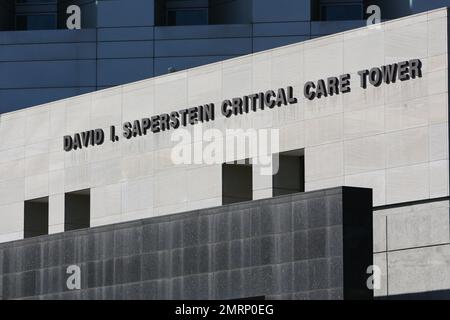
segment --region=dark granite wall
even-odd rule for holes
[[[334,299],[371,298],[373,293],[366,288],[366,268],[372,264],[372,190],[346,187],[291,195],[147,219],[0,244],[0,295],[4,299],[30,298],[29,299],[228,299],[255,297],[298,299]],[[74,264],[81,268],[81,290],[69,291],[66,286],[68,266]]]

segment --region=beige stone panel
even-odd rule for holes
[[[188,188],[188,201],[191,202],[221,197],[222,193],[222,165],[212,165],[210,166],[205,166],[198,168],[187,170]]]
[[[445,94],[440,94],[428,97],[429,120],[429,124],[435,124],[449,121],[448,120],[448,93],[443,93]]]
[[[447,160],[440,161],[430,162],[430,198],[444,197],[449,195],[449,161]]]
[[[349,139],[383,133],[385,129],[385,111],[384,107],[376,107],[374,108],[369,108],[357,111],[349,112],[344,112],[344,138]]]
[[[340,177],[344,176],[343,145],[342,141],[337,143],[329,144],[314,147],[306,148],[305,153],[305,181],[310,182],[317,180],[321,180]]]
[[[226,123],[226,129],[244,129],[246,130],[251,129],[258,129],[271,128],[275,126],[276,120],[276,115],[277,109],[270,109],[260,110],[246,114],[240,115],[234,118],[227,119],[229,123]]]
[[[0,225],[0,235],[4,235],[18,233],[22,233],[21,239],[23,237],[24,219],[24,203],[22,202],[10,203],[12,204],[4,205],[0,206],[0,217],[2,222]]]
[[[306,107],[305,106],[305,102],[302,96],[300,87],[294,87],[294,93],[298,100],[298,103],[286,106],[279,107],[273,110],[273,127],[277,127],[279,128],[287,124],[293,123],[299,121],[304,120]]]
[[[279,129],[280,145],[280,152],[301,149],[305,147],[305,126],[304,122],[297,122],[289,125],[283,126]]]
[[[446,16],[441,18],[434,19],[428,21],[428,55],[431,56],[446,54],[448,50],[447,36],[448,20]]]
[[[264,52],[259,52],[252,55],[252,66],[253,64],[252,73],[252,93],[262,92],[271,88],[271,79],[272,71],[271,73],[272,63],[271,57],[272,55],[272,51],[262,51]]]
[[[88,148],[85,148],[81,149],[73,150],[69,152],[64,152],[64,167],[67,168],[76,166],[80,166],[89,164],[91,162],[91,158],[90,157],[91,153],[89,149]]]
[[[38,142],[43,140],[47,140],[49,138],[50,128],[50,114],[48,110],[42,112],[33,114],[26,117],[25,136],[25,144],[30,144]]]
[[[122,174],[124,179],[129,179],[130,180],[151,175],[153,175],[154,171],[154,152],[146,153],[140,155],[134,155],[126,156],[122,157]]]
[[[182,169],[177,170],[170,170],[156,174],[154,182],[154,204],[155,208],[162,207],[167,207],[165,208],[161,208],[162,212],[170,213],[171,206],[178,209],[180,204],[185,204],[188,200],[188,186],[187,171]]]
[[[340,95],[335,95],[324,98],[316,99],[312,100],[305,99],[302,95],[301,98],[304,102],[305,108],[305,119],[309,119],[322,117],[335,114],[342,113],[344,109],[344,105],[343,101],[344,101],[345,94],[338,94]]]
[[[50,152],[52,152],[49,147],[53,147],[54,140],[45,140],[43,141],[27,145],[25,149],[25,158],[31,158],[35,156],[46,154]],[[62,151],[62,143],[60,143],[59,146],[58,151]],[[58,139],[58,142],[61,142],[63,140]]]
[[[450,288],[450,245],[437,246],[397,251],[388,253],[389,287],[389,295],[442,290]]]
[[[418,128],[410,129],[386,134],[387,158],[387,168],[396,167],[426,162],[429,158],[429,131],[428,127],[420,127]]]
[[[211,64],[213,65],[208,65],[201,68],[195,68],[187,71],[188,107],[194,107],[210,103],[215,103],[216,112],[220,112],[220,99],[222,92],[222,71],[221,64]]]
[[[387,242],[389,251],[410,248],[427,246],[448,243],[450,240],[449,236],[450,232],[449,223],[449,207],[441,208],[426,208],[423,210],[419,210],[408,212],[387,215]]]
[[[311,146],[340,141],[343,137],[343,114],[342,113],[324,117],[311,119],[309,120],[305,120],[305,138],[306,146]]]
[[[344,68],[346,73],[355,73],[361,70],[384,65],[385,38],[384,25],[380,25],[375,28],[361,28],[344,34]]]
[[[91,219],[90,224],[90,226],[91,228],[99,226],[109,225],[119,223],[123,222],[122,221],[122,215],[118,214],[114,215],[112,215],[94,219]]]
[[[330,188],[334,188],[336,187],[345,185],[345,181],[344,177],[338,177],[334,178],[319,180],[308,182],[307,180],[305,183],[305,189],[307,192],[310,191],[325,189]]]
[[[385,253],[378,253],[373,256],[374,265],[378,267],[381,273],[380,284],[380,288],[374,288],[374,296],[377,297],[382,296],[386,296],[388,287],[387,282],[387,254]]]
[[[387,230],[386,226],[387,224],[387,220],[386,215],[383,214],[378,211],[374,211],[373,218],[373,239],[374,243],[373,246],[373,250],[375,253],[388,251],[387,250],[387,243],[386,239],[387,235]]]
[[[397,81],[388,85],[384,86],[385,99],[385,103],[388,104],[403,102],[420,98],[433,94],[432,92],[438,93],[443,92],[443,83],[438,83],[432,91],[430,88],[432,83],[429,79],[434,79],[438,81],[445,81],[442,77],[442,71],[436,71],[438,72],[428,73],[424,72],[422,77],[420,78],[411,79],[407,81]],[[399,60],[395,62],[400,62],[404,60]]]
[[[47,171],[46,173],[30,176],[25,177],[25,200],[30,200],[48,196],[49,192],[49,175]]]
[[[88,156],[89,162],[94,162],[110,160],[116,158],[121,157],[121,153],[122,147],[120,144],[122,142],[113,142],[109,140],[109,129],[105,129],[105,142],[101,145],[91,146],[87,149],[89,154]]]
[[[423,65],[422,69],[427,73],[436,72],[434,71],[444,70],[448,68],[448,58],[447,54],[442,54],[434,56],[430,56],[422,61]]]
[[[64,225],[65,200],[65,196],[64,193],[60,193],[62,194],[57,194],[49,196],[49,203],[48,201],[49,208],[48,219],[49,227],[52,226]]]
[[[341,33],[330,37],[325,37],[318,39],[314,39],[305,43],[304,46],[304,82],[309,81],[315,81],[329,77],[331,75],[339,75],[344,73],[344,37]]]
[[[65,192],[70,192],[80,190],[88,189],[91,185],[90,181],[91,173],[89,165],[81,165],[83,166],[78,166],[67,168],[65,170],[65,181],[64,179],[65,187]]]
[[[189,211],[201,209],[210,208],[220,206],[222,205],[222,197],[215,197],[217,198],[213,198],[195,201],[188,201],[186,210]]]
[[[154,97],[155,99],[154,80],[152,79],[146,79],[148,80],[141,81],[123,86],[122,91],[122,122],[135,120],[140,119],[146,117],[150,117],[154,115]]]
[[[429,98],[427,97],[417,99],[404,102],[400,102],[386,105],[385,112],[385,117],[386,131],[390,131],[406,129],[419,126],[423,126],[428,124],[429,104]]]
[[[420,15],[406,19],[402,19],[386,24],[385,31],[385,49],[386,63],[393,63],[401,61],[427,57],[428,55],[428,24],[426,15]]]
[[[429,73],[424,76],[427,80],[428,82],[428,86],[427,91],[423,90],[423,95],[427,94],[432,95],[434,95],[443,93],[448,92],[448,70],[444,69],[445,70],[440,70],[432,72]]]
[[[65,134],[73,135],[73,134],[92,129],[91,120],[91,115],[92,95],[87,94],[85,95],[78,96],[66,100],[66,108],[65,119],[66,127]]]
[[[92,163],[90,166],[90,179],[89,183],[91,187],[103,186],[111,184],[116,184],[122,181],[123,174],[122,163],[121,158],[114,159]]]
[[[65,226],[64,224],[59,224],[57,225],[49,226],[49,234],[53,234],[62,233],[64,232]]]
[[[185,71],[166,75],[162,77],[158,77],[154,79],[155,96],[154,105],[154,113],[156,114],[167,113],[185,108],[186,108],[188,100],[187,99],[187,72]]]
[[[128,181],[122,184],[122,214],[126,214],[154,208],[153,207],[153,194],[154,182],[152,176]]]
[[[26,176],[30,176],[39,174],[46,173],[49,171],[49,155],[48,153],[44,153],[39,155],[31,157],[25,158],[25,172]]]
[[[344,153],[345,175],[351,175],[364,172],[384,169],[386,166],[386,139],[385,135],[377,135],[356,139],[348,140],[344,142]]]
[[[222,62],[222,99],[231,99],[235,97],[241,97],[248,94],[252,92],[253,65],[253,61],[251,56],[246,56],[236,59],[232,59]]]
[[[91,125],[92,129],[104,128],[108,128],[112,125],[120,125],[122,121],[122,87],[121,86],[99,91],[92,94],[91,117]],[[105,132],[109,133],[108,131]]]
[[[133,212],[129,212],[121,215],[120,218],[121,222],[133,221],[136,220],[145,219],[153,216],[153,208],[149,208],[147,209]]]
[[[24,117],[20,117],[8,119],[3,116],[0,119],[0,150],[16,148],[24,146],[25,142],[25,130],[26,122]]]
[[[397,203],[427,199],[429,198],[429,167],[427,163],[417,165],[404,167],[399,167],[386,170],[386,180],[387,204]]]
[[[271,51],[271,86],[274,90],[278,88],[284,88],[288,86],[299,87],[303,82],[303,70],[304,66],[303,61],[304,56],[303,51],[303,45],[293,45],[279,48]]]
[[[184,203],[180,203],[167,205],[156,207],[154,208],[153,213],[154,216],[160,216],[164,215],[180,213],[185,212],[188,210],[188,202],[182,202]]]
[[[19,160],[2,163],[0,163],[0,181],[6,181],[12,179],[22,178],[25,177],[25,163],[23,159]]]
[[[428,19],[428,21],[437,19],[447,17],[448,12],[446,7],[442,8],[440,8],[428,11],[427,13]]]
[[[49,104],[49,134],[51,138],[55,138],[62,139],[65,133],[66,123],[66,102],[63,100],[57,101],[53,103]]]
[[[272,198],[273,196],[273,190],[272,188],[269,188],[265,189],[253,190],[253,200],[265,199]]]
[[[119,144],[122,150],[121,153],[123,157],[142,154],[145,153],[150,152],[154,150],[154,142],[152,137],[150,136],[145,136],[141,137],[137,137],[129,140],[126,140],[122,139],[119,143],[121,144]],[[116,130],[118,130],[117,127]]]
[[[96,187],[91,189],[90,195],[91,199],[91,219],[93,220],[97,219],[121,214],[122,210],[122,187],[121,183],[104,186]]]
[[[369,86],[365,89],[361,88],[360,83],[360,78],[358,74],[352,72],[351,77],[351,84],[352,82],[351,92],[342,95],[343,103],[343,108],[344,112],[349,112],[376,107],[383,106],[385,102],[385,93],[387,86],[383,85],[379,87]]]
[[[48,170],[51,171],[59,170],[64,169],[64,153],[62,152],[53,152],[49,154],[48,165]]]
[[[449,133],[448,128],[448,123],[444,123],[436,125],[431,125],[429,128],[429,160],[432,161],[447,159],[449,155],[448,150],[448,137]]]
[[[65,171],[63,170],[56,170],[54,171],[50,171],[49,174],[49,195],[52,195],[64,193],[65,175]]]
[[[23,146],[21,147],[0,150],[0,163],[12,162],[13,161],[22,160],[24,157],[25,153],[25,149]]]

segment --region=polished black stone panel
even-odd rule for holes
[[[88,229],[0,244],[0,297],[4,299],[233,299],[259,297],[270,299],[372,299],[372,292],[366,288],[367,267],[372,264],[372,190],[344,187],[311,192],[294,194],[269,199],[254,201]],[[77,265],[81,271],[81,290],[69,290],[67,267]]]

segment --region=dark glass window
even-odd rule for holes
[[[321,20],[324,21],[349,20],[362,20],[362,6],[358,4],[331,4],[329,5],[322,5],[321,10]]]
[[[65,194],[65,225],[64,230],[67,231],[82,229],[90,227],[90,190],[86,189]]]
[[[253,197],[253,180],[252,166],[249,159],[244,160],[246,161],[237,161],[233,163],[226,163],[222,164],[222,204],[224,205],[246,201],[251,201]]]
[[[24,238],[28,238],[35,237],[48,234],[49,213],[48,215],[49,208],[48,197],[38,199],[25,201],[24,208]]]
[[[172,10],[168,10],[168,19],[167,23],[169,26],[184,25],[204,25],[208,24],[208,13],[207,9],[176,9]]]
[[[56,15],[52,14],[39,14],[35,15],[16,15],[16,30],[39,30],[56,29]]]
[[[50,4],[56,3],[56,0],[16,0],[16,3],[21,4],[29,4],[27,3],[34,4],[47,4],[52,3]]]
[[[294,150],[287,152],[280,153],[278,156],[278,171],[273,176],[273,196],[277,196],[301,192],[304,192],[305,188],[305,179],[304,156],[304,149]]]

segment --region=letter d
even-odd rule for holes
[[[67,152],[72,150],[73,146],[73,140],[71,136],[64,136],[64,150]]]

